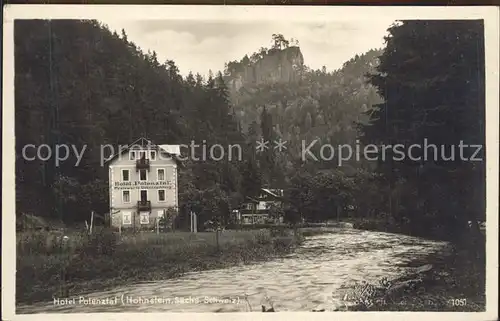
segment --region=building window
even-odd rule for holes
[[[127,182],[130,180],[129,174],[129,170],[122,170],[122,181]]]
[[[131,225],[132,223],[132,221],[131,216],[132,216],[130,212],[122,212],[122,224],[125,225]]]
[[[143,204],[144,203],[148,201],[148,194],[147,190],[141,190],[140,193],[140,200]]]
[[[166,190],[158,190],[158,201],[163,202],[167,201],[166,200]]]
[[[149,213],[147,212],[142,212],[140,215],[140,224],[149,224]]]
[[[152,160],[156,160],[156,152],[155,151],[151,151],[150,155],[150,159]]]
[[[158,181],[165,181],[165,169],[157,169],[157,177]]]
[[[253,208],[253,204],[252,203],[248,203],[247,205],[246,203],[246,209],[248,210],[252,210]]]
[[[124,190],[122,193],[122,197],[123,203],[130,203],[130,191],[128,190]]]
[[[147,170],[143,169],[142,168],[139,172],[139,177],[140,181],[147,181]]]
[[[134,159],[135,161],[136,153],[133,151],[131,151],[129,155],[129,160],[133,161]]]

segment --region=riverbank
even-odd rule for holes
[[[239,304],[221,301],[209,304],[200,304],[195,302],[179,304],[170,304],[156,303],[147,305],[132,302],[114,305],[54,305],[51,301],[32,304],[21,304],[17,306],[18,313],[86,313],[109,312],[204,312],[208,313],[221,312],[240,312],[261,311],[261,306],[272,307],[279,312],[300,312],[317,310],[321,305],[327,312],[344,306],[344,295],[359,281],[375,282],[381,278],[396,279],[407,272],[401,266],[412,259],[425,257],[429,253],[440,251],[447,243],[400,235],[340,228],[331,233],[309,237],[298,247],[289,253],[246,265],[235,265],[221,269],[206,270],[168,279],[130,284],[103,291],[95,291],[83,295],[88,298],[104,300],[125,295],[129,298],[198,298],[203,301],[206,297],[224,299],[236,299]]]
[[[431,254],[402,266],[404,268],[416,268],[426,266],[433,266],[430,270],[420,275],[404,275],[399,278],[388,283],[384,280],[380,280],[380,284],[364,286],[371,287],[372,291],[366,291],[349,310],[388,311],[441,311],[480,312],[485,310],[486,304],[485,300],[486,248],[485,231],[471,229],[462,233],[459,238],[450,237],[450,244],[447,249]],[[411,235],[408,231],[403,228],[393,226],[384,221],[352,220],[355,229]],[[402,286],[394,291],[395,282]],[[435,239],[430,233],[426,239]]]
[[[295,234],[290,230],[274,233],[265,230],[253,231],[223,231],[217,238],[216,233],[198,233],[178,232],[161,234],[147,233],[120,236],[104,229],[90,237],[80,232],[43,232],[17,233],[16,303],[23,304],[51,300],[55,297],[62,298],[84,293],[101,290],[143,281],[151,281],[175,278],[187,272],[215,269],[271,259],[290,252],[304,240],[300,233]]]
[[[485,282],[485,255],[480,246],[462,245],[451,245],[447,249],[410,262],[403,267],[415,268],[413,274],[403,276],[392,282],[381,281],[378,285],[372,285],[372,291],[366,291],[348,311],[429,311],[452,312],[484,312],[486,307]]]

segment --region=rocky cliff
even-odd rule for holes
[[[304,65],[304,58],[298,46],[291,46],[283,49],[276,49],[266,50],[262,48],[250,57],[246,56],[239,61],[228,62],[225,70],[226,78],[226,84],[230,90],[230,98],[244,131],[248,129],[252,122],[260,123],[260,116],[264,106],[273,116],[273,125],[280,128],[280,136],[288,137],[290,133],[299,133],[314,132],[316,136],[326,136],[324,130],[331,131],[335,128],[339,131],[337,127],[354,129],[352,122],[362,121],[366,118],[364,114],[375,104],[381,101],[375,89],[367,81],[366,74],[375,73],[381,51],[377,50],[371,50],[361,55],[357,55],[343,64],[340,69],[328,72],[325,67],[321,70],[313,70]]]
[[[300,72],[302,71],[304,64],[304,59],[299,47],[293,46],[282,49],[272,49],[264,53],[260,54],[259,58],[252,61],[248,57],[244,57],[240,62],[233,62],[228,64],[226,82],[231,90],[237,91],[243,86],[250,86],[263,84],[282,83],[289,83],[298,80]]]

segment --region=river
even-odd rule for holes
[[[101,312],[240,312],[259,311],[262,304],[269,306],[271,302],[276,311],[310,311],[320,306],[329,311],[342,306],[345,291],[358,282],[365,281],[372,284],[384,277],[390,279],[398,277],[405,272],[404,263],[442,249],[447,243],[395,234],[349,229],[340,229],[334,233],[324,234],[310,237],[294,252],[284,257],[270,261],[216,270],[189,273],[180,278],[154,282],[136,284],[72,298],[68,301],[50,302],[17,307],[17,314],[46,312],[51,313],[80,312],[88,313]]]

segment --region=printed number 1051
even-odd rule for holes
[[[453,306],[466,306],[467,304],[467,302],[465,298],[463,299],[453,299],[449,300],[449,303]]]

